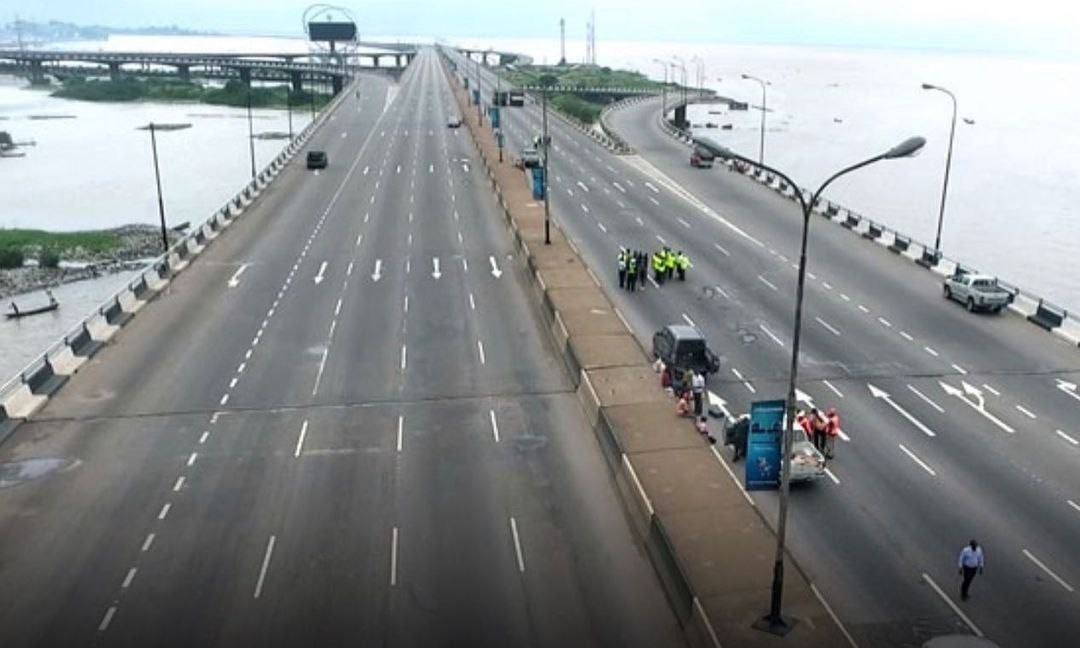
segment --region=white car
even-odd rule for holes
[[[806,439],[803,431],[800,429],[793,432],[795,436],[792,446],[790,461],[790,483],[808,482],[815,481],[825,475],[826,458],[810,441]]]

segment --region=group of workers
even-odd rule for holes
[[[654,280],[657,285],[662,285],[665,280],[672,280],[677,273],[679,281],[685,281],[687,270],[692,267],[689,257],[683,251],[673,252],[670,248],[666,247],[655,251],[650,255],[643,251],[620,248],[617,260],[619,287],[632,291],[645,288],[649,267],[654,271]]]
[[[809,412],[799,412],[796,417],[797,422],[811,441],[816,449],[823,453],[826,459],[833,459],[835,440],[840,432],[840,421],[839,416],[835,408],[829,407],[824,414],[816,408],[811,408]]]

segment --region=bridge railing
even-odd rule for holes
[[[44,351],[0,386],[0,443],[12,432],[17,424],[29,418],[46,403],[48,398],[60,388],[75,371],[107,343],[141,308],[164,290],[215,239],[237,220],[311,138],[351,91],[347,88],[298,134],[256,176],[205,221],[175,242],[163,253],[139,269],[137,276],[126,283],[79,321],[63,336],[46,347]]]

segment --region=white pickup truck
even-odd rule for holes
[[[965,305],[969,311],[984,310],[999,312],[1012,301],[1013,295],[999,286],[995,277],[987,275],[959,273],[944,279],[943,294],[946,299],[953,299]]]

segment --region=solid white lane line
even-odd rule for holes
[[[475,310],[476,307],[474,297],[472,293],[469,294],[469,299],[470,309]]]
[[[397,431],[396,448],[399,453],[402,451],[403,443],[403,434],[404,416],[399,414]]]
[[[891,322],[890,322],[884,318],[879,316],[877,319],[881,324],[889,328],[892,328],[892,326]]]
[[[758,279],[772,290],[776,291],[779,289],[775,285],[770,282],[761,275],[756,275]]]
[[[982,384],[983,388],[984,388],[991,393],[996,396],[1000,397],[1001,393],[997,390],[991,386],[985,383]]]
[[[1075,446],[1080,445],[1080,441],[1079,441],[1066,433],[1059,429],[1055,429],[1056,434],[1066,441]]]
[[[524,573],[525,569],[524,561],[517,527],[515,519],[512,515],[510,518],[510,525],[512,533],[515,549],[518,567],[520,573]]]
[[[832,333],[837,336],[841,335],[840,331],[819,317],[815,317],[816,321]]]
[[[682,317],[686,323],[690,326],[694,328],[696,328],[696,324],[694,322],[686,313],[682,313]]]
[[[492,429],[493,437],[496,443],[500,441],[498,426],[494,411],[489,409],[490,420]]]
[[[185,478],[184,476],[179,476],[177,480],[174,485],[173,490],[175,492],[179,492],[184,484]]]
[[[149,533],[146,538],[141,548],[141,552],[147,552],[151,547],[155,538],[155,533]]]
[[[128,572],[122,583],[121,588],[125,589],[129,588],[134,579],[137,572],[137,567],[131,567]]]
[[[274,535],[271,535],[268,542],[263,562],[260,571],[254,592],[253,598],[258,599],[261,593],[265,578],[271,559],[276,538]]]
[[[396,586],[397,580],[397,565],[398,543],[398,527],[394,526],[392,530],[391,555],[390,576],[390,586],[392,587]]]
[[[99,625],[98,630],[100,632],[104,632],[108,627],[117,610],[117,606],[114,605],[109,607]]]
[[[730,252],[724,248],[724,247],[717,243],[714,243],[714,248],[726,256],[730,256]]]
[[[759,324],[759,328],[769,337],[777,344],[783,348],[784,344],[781,339],[777,336],[763,324]]]
[[[1030,552],[1026,547],[1022,551],[1026,557],[1027,557],[1060,585],[1070,593],[1075,591],[1073,587],[1050,569]]]
[[[167,503],[163,505],[163,506],[158,515],[158,520],[164,520],[167,516],[171,508],[171,503]]]
[[[836,387],[832,385],[832,383],[827,380],[820,381],[824,384],[840,398],[843,398],[843,394]]]
[[[959,373],[963,375],[967,375],[968,371],[964,369],[964,368],[957,364],[954,363],[950,366]]]
[[[898,443],[898,447],[916,463],[932,476],[936,476],[936,472],[903,445]]]
[[[187,462],[187,466],[189,467],[193,466],[196,461],[198,456],[198,452],[192,452],[189,456]]]
[[[407,353],[406,344],[402,344],[401,352],[400,367],[401,371],[404,371],[406,367]]]
[[[931,578],[928,574],[923,573],[922,577],[932,588],[939,596],[968,627],[976,637],[985,637],[984,633],[968,617],[944,592]]]
[[[929,354],[935,357],[939,356],[938,352],[932,348],[928,346],[924,346],[924,350]]]
[[[925,395],[916,388],[910,384],[907,384],[907,388],[921,399],[932,407],[940,413],[944,413],[944,409],[931,399]]]
[[[299,434],[298,440],[295,449],[294,453],[294,457],[299,457],[302,451],[304,440],[305,440],[308,428],[308,420],[305,419],[302,424]]]
[[[477,340],[477,344],[480,363],[482,364],[486,364],[486,360],[485,355],[484,348],[482,340]]]
[[[1015,408],[1030,419],[1034,420],[1038,417],[1032,412],[1023,406],[1018,404],[1014,406]]]

